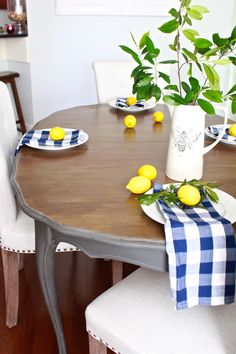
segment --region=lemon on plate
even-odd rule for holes
[[[128,128],[133,128],[136,124],[136,117],[132,115],[127,115],[126,117],[125,115],[124,122],[125,126]]]
[[[127,97],[126,102],[127,105],[129,106],[133,105],[137,103],[137,99],[135,97],[131,96],[129,97]]]
[[[142,194],[144,193],[151,188],[151,182],[147,177],[141,176],[136,176],[131,178],[126,187],[131,193],[138,194]]]
[[[164,113],[160,111],[155,111],[157,112],[154,112],[152,116],[154,121],[157,122],[162,122],[164,119]]]
[[[155,179],[157,175],[157,169],[152,165],[150,165],[146,164],[148,165],[143,165],[139,167],[137,174],[140,176],[142,176],[146,177],[151,181]]]
[[[52,140],[56,141],[61,140],[64,138],[65,134],[65,130],[63,128],[59,127],[54,127],[50,130],[49,134]]]
[[[230,126],[229,129],[229,135],[232,136],[236,137],[236,124],[234,124]]]
[[[198,204],[201,200],[201,196],[199,190],[194,186],[186,184],[180,187],[177,192],[177,196],[180,201],[184,204],[188,206],[194,206]]]

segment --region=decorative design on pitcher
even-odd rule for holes
[[[191,149],[193,144],[197,141],[201,134],[201,132],[197,133],[195,133],[191,130],[186,131],[184,130],[181,131],[179,127],[174,131],[176,132],[172,131],[172,135],[174,142],[174,147],[177,147],[179,151],[180,152],[184,152],[187,148]]]

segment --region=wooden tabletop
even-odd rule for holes
[[[143,164],[153,164],[158,170],[158,175],[155,181],[159,183],[167,183],[171,182],[165,175],[165,167],[168,139],[170,131],[170,121],[169,112],[166,106],[160,105],[154,109],[165,111],[165,119],[162,124],[153,122],[152,117],[153,109],[135,114],[137,118],[137,126],[133,129],[126,129],[122,120],[127,113],[112,109],[107,105],[91,105],[60,111],[37,123],[36,128],[50,128],[54,126],[83,129],[89,136],[87,143],[71,149],[59,151],[51,151],[39,150],[24,146],[18,155],[14,180],[23,198],[23,203],[29,215],[33,216],[35,212],[65,227],[85,229],[118,237],[152,241],[164,241],[164,233],[163,226],[152,220],[143,213],[136,196],[127,191],[125,187],[131,177],[135,176],[139,167]],[[221,143],[204,157],[204,172],[203,179],[219,182],[221,189],[236,197],[236,152],[235,147]],[[206,123],[221,123],[215,116]],[[212,142],[209,138],[206,138],[206,145]]]

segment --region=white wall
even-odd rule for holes
[[[158,17],[126,17],[104,16],[55,16],[55,0],[27,1],[29,40],[29,49],[31,58],[30,73],[31,82],[27,83],[27,89],[32,88],[32,106],[29,111],[32,116],[27,113],[27,120],[31,119],[35,122],[54,112],[68,107],[96,103],[95,81],[91,65],[94,61],[103,59],[118,60],[126,60],[130,57],[119,49],[119,44],[132,45],[129,34],[131,30],[138,39],[144,31],[150,30],[157,44],[162,50],[162,59],[166,59],[168,54],[167,45],[170,41],[170,36],[158,33],[157,28],[167,19]],[[201,35],[209,38],[212,33],[217,32],[227,36],[232,26],[233,20],[232,16],[234,0],[217,1],[213,0],[200,0],[196,2],[209,8],[210,14],[206,15],[206,20],[195,24]]]

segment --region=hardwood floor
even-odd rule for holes
[[[88,354],[88,337],[85,328],[85,323],[84,312],[87,305],[100,294],[111,286],[111,262],[102,260],[92,259],[81,252],[65,253],[56,254],[56,281],[60,308],[67,346],[68,354]],[[5,307],[3,282],[2,263],[0,267],[0,354],[58,354],[56,339],[46,306],[43,300],[36,270],[35,255],[24,255],[24,268],[20,272],[20,299],[18,323],[16,327],[9,329],[5,326]],[[125,276],[137,268],[135,266],[124,264],[124,274]]]

